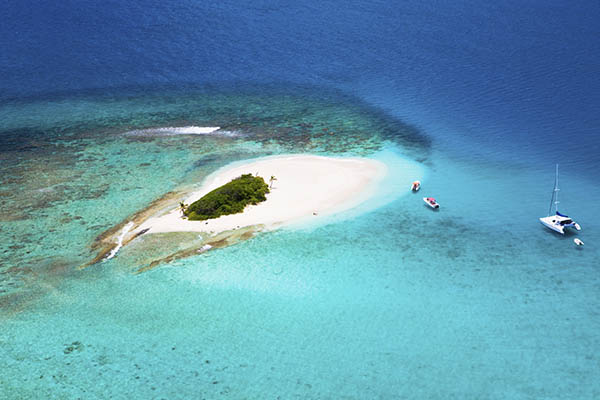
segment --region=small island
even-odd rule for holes
[[[189,220],[205,220],[219,218],[220,216],[233,214],[242,213],[247,205],[255,205],[266,200],[266,196],[269,192],[269,187],[262,177],[249,174],[243,174],[220,187],[213,190],[188,206],[181,205],[183,213]]]
[[[142,272],[161,263],[204,252],[208,249],[221,248],[252,237],[256,233],[316,220],[326,221],[327,216],[349,210],[369,201],[380,190],[386,190],[386,202],[409,190],[411,181],[422,176],[420,170],[410,163],[404,163],[405,174],[395,174],[391,188],[382,189],[382,184],[388,173],[388,166],[380,161],[367,158],[340,158],[298,154],[265,157],[233,163],[223,167],[209,175],[203,180],[197,191],[189,193],[184,200],[179,193],[168,194],[99,236],[95,244],[99,254],[82,268],[104,259],[112,258],[121,248],[142,235],[194,232],[199,233],[191,247],[153,261],[137,272]],[[179,207],[175,208],[175,200],[179,201]]]
[[[142,232],[155,233],[178,232],[203,232],[213,234],[259,225],[261,230],[269,230],[310,219],[319,218],[353,208],[369,199],[387,172],[385,164],[369,158],[338,158],[309,155],[281,155],[240,162],[227,166],[206,177],[198,191],[190,195],[178,208],[166,213],[160,212],[137,223],[127,235],[132,238]]]

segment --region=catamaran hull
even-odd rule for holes
[[[540,222],[545,226],[548,228],[557,232],[564,235],[564,227],[562,226],[558,226],[550,222],[545,221],[544,218],[539,218]]]
[[[539,218],[540,222],[545,226],[552,230],[564,235],[564,229],[567,228],[574,228],[578,231],[582,230],[581,229],[580,225],[574,222],[572,224],[566,225],[562,225],[559,223],[553,222],[552,219],[556,217],[550,216],[549,217],[545,217]]]

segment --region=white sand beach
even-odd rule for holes
[[[382,162],[364,158],[334,158],[310,155],[289,155],[265,158],[225,167],[208,176],[199,190],[186,199],[185,203],[190,204],[215,189],[243,174],[251,174],[261,176],[268,183],[271,176],[276,177],[266,201],[246,207],[243,213],[223,216],[205,221],[190,221],[182,218],[179,209],[175,209],[163,215],[150,218],[135,229],[132,234],[148,229],[148,233],[173,232],[206,232],[217,233],[254,225],[262,225],[264,230],[268,230],[303,221],[310,218],[314,219],[351,209],[364,202],[376,191],[377,185],[386,177],[387,167]]]

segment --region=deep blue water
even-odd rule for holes
[[[478,1],[394,2],[294,2],[290,1],[220,2],[179,1],[115,2],[68,1],[58,3],[29,1],[5,4],[1,9],[0,46],[0,99],[93,88],[116,88],[133,85],[150,86],[158,84],[239,82],[294,83],[341,87],[425,128],[441,140],[494,147],[504,146],[511,151],[520,151],[553,164],[555,156],[549,157],[550,150],[569,154],[564,161],[585,170],[599,167],[597,131],[599,125],[600,81],[600,42],[596,39],[600,34],[600,5],[593,0],[572,4],[556,1],[510,1],[483,3]]]
[[[0,270],[0,345],[10,368],[0,376],[0,397],[135,397],[328,398],[520,398],[591,399],[600,397],[598,273],[600,233],[594,200],[600,196],[600,73],[600,3],[596,1],[442,1],[426,2],[340,1],[167,2],[5,1],[0,8],[0,85]],[[92,239],[164,193],[195,182],[227,161],[287,151],[304,138],[295,131],[278,136],[274,143],[256,138],[152,138],[144,141],[122,134],[137,129],[194,124],[242,124],[242,134],[304,119],[316,126],[320,118],[359,137],[347,150],[343,137],[320,153],[370,152],[363,127],[374,126],[373,138],[403,136],[374,157],[393,159],[391,153],[416,159],[426,190],[434,191],[444,208],[434,215],[412,196],[399,197],[372,211],[307,229],[278,231],[202,257],[191,257],[140,275],[131,274],[140,256],[132,250],[94,269],[80,271],[75,267],[89,259]],[[536,219],[546,213],[556,162],[561,164],[561,206],[582,224],[585,249],[574,248],[571,235],[561,237],[544,230]],[[14,302],[3,295],[35,286],[37,293]],[[364,114],[381,122],[370,125],[359,117]]]

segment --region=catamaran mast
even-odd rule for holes
[[[558,164],[556,164],[555,183],[548,214],[549,217],[551,215],[552,207],[553,203],[555,207],[555,214],[558,210],[558,202],[559,204],[558,197],[558,191],[560,190],[558,187]]]

